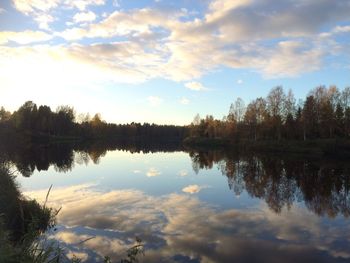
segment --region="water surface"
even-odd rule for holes
[[[137,236],[145,243],[145,255],[140,257],[140,262],[350,262],[350,226],[348,218],[350,210],[348,190],[350,185],[350,166],[347,162],[327,159],[309,159],[286,156],[281,157],[263,155],[228,153],[217,151],[182,151],[144,152],[136,150],[128,151],[115,149],[111,150],[52,150],[45,149],[45,154],[28,155],[31,160],[12,157],[14,165],[28,177],[20,176],[16,179],[27,196],[43,200],[49,188],[53,184],[48,205],[62,208],[58,216],[58,230],[51,234],[51,238],[58,240],[69,256],[75,255],[87,262],[98,262],[106,255],[117,261],[124,257],[127,249],[133,245]]]

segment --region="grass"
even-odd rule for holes
[[[32,262],[36,263],[51,262],[57,262],[60,253],[59,249],[49,242],[44,240],[43,235],[46,231],[55,226],[55,218],[58,212],[52,209],[40,204],[35,200],[29,200],[23,197],[18,188],[15,182],[13,173],[11,173],[8,163],[0,161],[0,262],[4,263],[21,262],[26,263]]]
[[[44,204],[40,204],[35,200],[29,200],[22,195],[14,179],[14,176],[10,169],[8,164],[0,160],[0,263],[51,263],[70,262],[64,254],[64,249],[61,249],[56,241],[47,239],[45,233],[50,229],[54,228],[56,223],[56,216],[60,210],[54,210],[46,206],[51,189],[48,190]],[[138,256],[144,253],[144,246],[141,240],[137,238],[136,244],[127,250],[127,257],[120,260],[121,263],[131,263],[138,262]],[[83,262],[77,257],[73,257],[70,261],[72,263]],[[109,257],[105,257],[103,262],[108,263],[113,263]]]

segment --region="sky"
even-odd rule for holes
[[[286,91],[292,89],[296,98],[304,98],[310,90],[320,85],[336,85],[340,90],[350,85],[350,0],[203,0],[0,0],[0,104],[11,112],[30,99],[39,105],[49,105],[53,109],[60,105],[72,105],[77,113],[100,113],[105,121],[118,123],[145,122],[164,124],[189,124],[197,113],[203,117],[209,113],[220,119],[228,113],[230,104],[240,97],[246,102],[261,96],[265,97],[273,87],[283,86]]]

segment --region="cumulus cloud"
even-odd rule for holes
[[[60,4],[61,0],[12,0],[15,8],[20,12],[28,16],[32,16],[33,18],[38,24],[41,29],[49,29],[49,23],[53,22],[54,20],[53,16],[49,14],[50,10],[57,8]]]
[[[55,20],[52,14],[53,11],[59,8],[63,9],[72,8],[76,8],[81,11],[85,10],[87,6],[94,5],[101,5],[105,4],[105,0],[12,0],[15,8],[20,12],[28,16],[31,16],[38,24],[40,28],[49,30],[49,24]],[[88,18],[92,19],[92,15],[90,13]],[[84,19],[87,19],[86,15]]]
[[[84,26],[77,26],[53,33],[54,37],[61,37],[67,41],[66,45],[57,47],[51,46],[55,50],[64,50],[67,59],[84,61],[89,68],[103,69],[110,72],[108,81],[131,81],[137,83],[159,77],[179,81],[187,81],[186,87],[193,90],[204,90],[203,85],[193,80],[221,66],[232,68],[247,68],[256,70],[266,77],[294,77],[306,72],[315,71],[325,66],[323,61],[325,57],[347,55],[348,48],[345,43],[338,40],[335,35],[349,33],[349,24],[339,25],[348,19],[350,12],[350,7],[347,1],[307,1],[301,2],[285,1],[277,3],[271,0],[254,1],[250,0],[231,1],[227,0],[216,0],[209,3],[205,12],[200,15],[193,15],[184,9],[177,10],[173,8],[164,9],[150,8],[121,9],[113,12],[100,21],[95,21],[97,15],[87,10],[88,6],[105,4],[104,0],[75,1],[71,0],[28,0],[13,0],[15,8],[22,13],[32,16],[42,29],[49,29],[49,25],[54,21],[53,11],[57,9],[71,8],[80,10],[73,19],[77,22],[92,22]],[[90,38],[89,44],[81,43],[84,38]],[[112,38],[123,38],[112,43]],[[72,40],[75,44],[69,45]],[[17,52],[14,46],[13,53]]]
[[[96,18],[96,16],[94,12],[90,11],[86,12],[82,12],[75,14],[73,18],[74,22],[78,23],[85,22],[91,22],[95,20]]]
[[[56,20],[54,18],[52,15],[46,14],[37,14],[34,19],[38,24],[40,29],[50,30],[49,24]]]
[[[185,87],[191,90],[198,91],[206,90],[206,88],[199,82],[192,81],[192,82],[185,83]]]
[[[29,14],[36,11],[40,11],[45,12],[58,6],[61,1],[62,0],[12,0],[16,9],[21,12],[28,15]]]

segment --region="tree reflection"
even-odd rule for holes
[[[119,150],[128,151],[132,153],[167,152],[179,151],[183,149],[181,147],[177,142],[147,141],[148,142],[142,141],[129,140],[119,141],[89,141],[69,143],[70,142],[50,144],[49,145],[41,144],[26,144],[22,142],[16,143],[6,143],[0,144],[0,157],[9,162],[14,166],[19,173],[26,177],[30,177],[33,173],[36,170],[40,171],[49,169],[49,167],[53,167],[57,172],[67,172],[71,171],[75,163],[80,164],[87,164],[91,162],[98,164],[101,158],[105,156],[108,150],[109,151]]]
[[[189,152],[193,163],[194,171],[197,172],[201,169],[211,169],[215,163],[217,164],[223,175],[227,176],[229,188],[238,196],[245,190],[250,196],[262,199],[266,202],[270,209],[279,214],[284,207],[289,208],[296,202],[304,201],[306,207],[315,213],[320,216],[326,215],[333,218],[339,214],[349,217],[350,207],[349,189],[350,183],[350,164],[345,161],[326,159],[306,159],[298,157],[285,156],[279,157],[267,155],[240,154],[233,152],[219,152],[204,151],[200,152]]]

